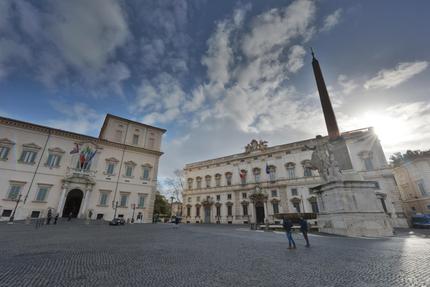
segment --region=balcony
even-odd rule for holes
[[[71,177],[90,178],[94,178],[97,172],[97,171],[89,169],[90,170],[74,168],[67,167],[66,173],[66,177]]]

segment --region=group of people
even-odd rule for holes
[[[46,224],[49,225],[53,217],[52,213],[52,209],[49,209],[47,215],[47,220]],[[59,218],[59,214],[57,213],[54,218],[54,220],[53,224],[57,224],[58,218]]]
[[[286,218],[283,221],[283,226],[285,230],[289,245],[288,249],[296,249],[296,244],[292,236],[292,232],[293,224],[291,220]],[[309,229],[307,221],[302,217],[300,217],[299,222],[300,226],[300,230],[306,242],[306,247],[310,247],[308,236],[308,229]]]

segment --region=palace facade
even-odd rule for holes
[[[261,223],[278,223],[281,221],[275,218],[275,214],[280,213],[309,212],[318,213],[319,209],[316,195],[310,192],[310,188],[324,183],[317,172],[311,165],[311,159],[312,151],[309,147],[315,146],[315,138],[292,143],[268,147],[267,142],[254,140],[245,147],[245,152],[219,158],[187,164],[184,169],[186,185],[183,194],[183,222],[192,223],[230,223],[234,224]],[[394,227],[408,227],[391,167],[387,163],[382,147],[377,136],[371,127],[342,133],[350,154],[353,170],[359,174],[362,179],[376,181],[378,188],[376,193],[380,207],[384,211]],[[260,195],[263,190],[264,198],[258,199],[254,198],[256,189]]]
[[[114,216],[126,219],[138,218],[142,222],[152,222],[153,205],[155,194],[159,159],[162,154],[160,147],[165,130],[108,114],[98,137],[93,137],[16,120],[0,117],[0,219],[4,221],[9,220],[12,215],[17,220],[45,217],[49,209],[63,217],[71,217],[112,220]]]

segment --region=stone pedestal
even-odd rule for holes
[[[317,194],[318,204],[320,211],[318,215],[318,224],[321,232],[347,236],[359,236],[376,237],[393,236],[393,229],[387,216],[382,209],[375,193],[376,187],[376,182],[372,181],[352,180],[346,181],[333,181],[311,188],[311,191]]]

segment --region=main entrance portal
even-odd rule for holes
[[[80,208],[83,197],[83,193],[81,190],[77,189],[72,189],[68,194],[64,205],[62,217],[68,217],[71,212],[73,217],[77,218]]]
[[[265,216],[264,211],[264,207],[261,203],[261,206],[260,204],[256,204],[256,208],[255,206],[256,212],[256,218],[257,224],[264,224],[264,220]]]
[[[205,223],[210,223],[210,214],[211,216],[210,211],[210,207],[205,207],[204,211],[205,213]]]

